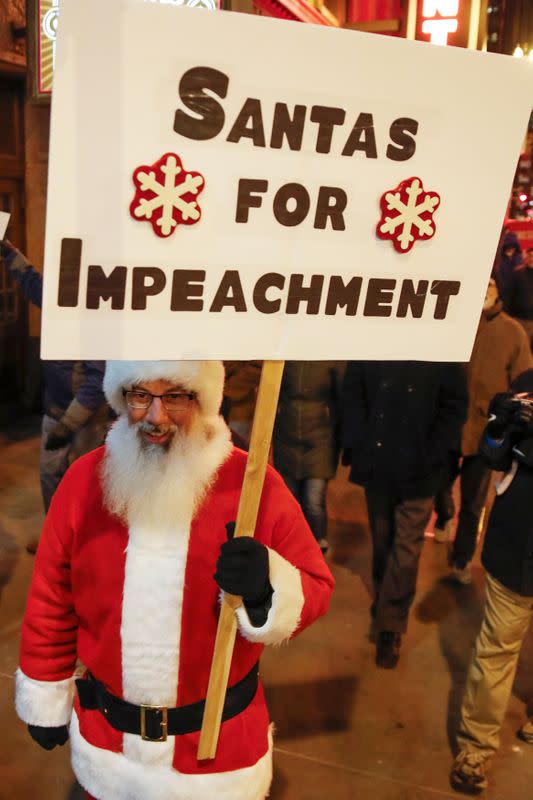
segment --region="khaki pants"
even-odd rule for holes
[[[460,751],[485,751],[488,758],[498,749],[501,729],[511,692],[522,642],[528,628],[533,609],[533,597],[525,597],[511,591],[487,574],[486,579],[486,599],[484,619],[477,641],[467,680],[466,689],[461,712],[461,720],[457,738]]]

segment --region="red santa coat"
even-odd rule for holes
[[[44,726],[69,724],[73,767],[80,784],[99,800],[178,800],[261,800],[268,792],[272,773],[269,719],[261,684],[251,704],[238,716],[222,724],[216,759],[208,762],[196,761],[199,732],[168,738],[167,742],[145,742],[138,736],[116,732],[98,711],[81,709],[75,694],[74,675],[76,658],[115,695],[137,704],[178,706],[205,699],[219,613],[220,592],[213,578],[220,547],[226,536],[225,524],[236,517],[247,455],[236,449],[224,454],[214,483],[187,529],[158,532],[129,528],[105,508],[99,475],[106,448],[101,448],[74,462],[53,499],[40,542],[23,625],[16,703],[18,714],[25,723]],[[239,629],[228,684],[238,683],[259,659],[264,644],[276,644],[298,633],[326,612],[334,582],[299,507],[278,474],[268,468],[254,536],[269,548],[270,581],[274,591],[267,623],[254,629],[244,608],[237,610]]]

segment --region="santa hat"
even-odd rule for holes
[[[122,389],[129,389],[137,383],[161,380],[166,380],[196,394],[203,416],[214,416],[218,415],[222,399],[225,373],[222,361],[184,361],[107,361],[103,385],[105,395],[109,404],[117,414],[126,413],[127,406]]]

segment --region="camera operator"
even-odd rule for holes
[[[511,692],[522,642],[529,625],[533,609],[533,461],[533,368],[523,373],[512,383],[512,392],[496,394],[489,407],[489,420],[479,449],[492,469],[504,471],[505,475],[496,488],[497,494],[488,524],[482,558],[486,573],[486,596],[484,618],[475,649],[467,680],[457,740],[459,751],[453,765],[450,778],[453,789],[469,794],[480,794],[486,787],[490,760],[498,748],[501,727]],[[533,720],[529,720],[516,735],[525,742],[533,745]]]

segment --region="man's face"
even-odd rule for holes
[[[146,393],[153,395],[170,395],[167,407],[160,397],[154,397],[147,409],[135,408],[128,405],[127,410],[129,424],[136,426],[142,441],[146,446],[156,446],[167,449],[178,430],[188,433],[199,413],[198,403],[196,399],[188,399],[186,390],[182,387],[165,380],[157,380],[138,383],[132,387],[132,391],[137,392],[140,402]],[[184,395],[177,399],[176,395]]]
[[[498,298],[498,290],[496,286],[495,282],[491,281],[487,288],[485,299],[483,306],[485,310],[493,307],[496,302]]]
[[[526,251],[524,262],[526,267],[533,269],[533,249],[528,249],[530,250]]]

